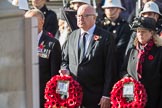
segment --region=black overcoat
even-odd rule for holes
[[[54,11],[47,8],[45,4],[40,10],[44,15],[45,17],[45,21],[43,27],[43,29],[51,33],[55,36],[56,33],[58,29],[58,22],[56,13]]]
[[[125,53],[130,37],[132,33],[132,31],[130,29],[129,24],[125,21],[127,20],[125,20],[120,17],[119,18],[114,21],[114,22],[110,20],[107,18],[106,17],[104,23],[103,27],[104,29],[112,33],[114,37],[116,46],[117,48],[117,59],[118,71],[120,71],[121,66],[122,66]]]
[[[138,78],[136,69],[137,57],[138,52],[134,46],[128,50],[128,51],[124,64],[122,71],[123,71],[122,76],[126,75],[128,71],[128,73],[129,75],[138,80],[143,84],[146,90],[148,97],[148,101],[146,105],[146,108],[162,108],[162,47],[158,47],[154,45],[150,52],[149,51],[148,56],[145,57],[145,60],[142,66],[142,78],[140,79]]]
[[[44,97],[44,91],[47,81],[49,81],[51,77],[57,74],[58,74],[59,68],[60,70],[61,58],[61,48],[58,40],[51,36],[54,36],[48,32],[44,31],[42,34],[41,38],[40,38],[38,47],[39,63],[39,75],[40,91],[40,106],[41,104],[40,108],[44,108],[44,104],[45,100]]]

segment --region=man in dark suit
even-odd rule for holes
[[[83,93],[82,108],[110,108],[110,99],[109,101],[110,92],[115,81],[116,72],[115,57],[115,46],[114,41],[112,35],[108,32],[100,28],[95,25],[96,18],[96,14],[95,9],[91,6],[87,4],[86,4],[79,7],[76,17],[77,17],[77,24],[79,28],[71,33],[63,51],[62,57],[62,63],[60,73],[61,75],[65,75],[69,74],[73,76],[75,80],[77,80],[81,85],[83,89]]]
[[[37,9],[32,9],[34,10],[30,10],[25,13],[25,17],[28,18],[32,17],[36,17],[38,21],[38,49],[39,63],[39,74],[40,92],[40,108],[44,108],[45,99],[44,98],[44,91],[47,81],[50,80],[51,77],[57,74],[60,68],[61,60],[61,48],[58,40],[54,38],[52,34],[51,33],[44,30],[43,29],[44,20],[44,16],[42,12]]]
[[[48,9],[46,5],[46,0],[32,0],[32,4],[34,8],[38,9],[44,14],[45,18],[44,25],[43,24],[43,29],[53,34],[54,35],[55,35],[58,29],[58,22],[56,13],[53,11]]]

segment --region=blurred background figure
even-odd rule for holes
[[[71,0],[70,2],[71,6],[70,6],[73,10],[77,11],[80,6],[84,4],[89,4],[90,6],[91,2],[90,0]]]
[[[59,28],[55,36],[59,41],[62,49],[62,47],[63,47],[67,40],[70,33],[71,33],[71,29],[64,17],[63,15],[62,17],[62,12],[58,20],[58,24]]]
[[[28,1],[26,0],[11,0],[12,4],[13,5],[18,7],[18,8],[26,11],[30,9],[29,8]]]
[[[113,34],[115,41],[115,43],[117,47],[117,58],[118,72],[120,71],[121,65],[122,65],[125,52],[126,48],[130,38],[131,33],[132,33],[129,26],[128,22],[120,16],[121,12],[125,10],[125,9],[122,5],[120,0],[106,0],[103,6],[102,7],[104,10],[105,15],[103,19],[104,19],[101,25],[103,29],[104,29],[111,32]]]
[[[155,2],[158,6],[161,13],[162,13],[162,1],[160,0],[142,0],[142,9],[146,3],[150,1]]]
[[[59,24],[59,28],[56,35],[56,37],[60,42],[62,48],[66,42],[67,39],[70,33],[76,29],[78,29],[76,17],[77,11],[80,6],[85,4],[89,4],[89,5],[91,4],[90,0],[74,0],[70,1],[70,4],[66,4],[60,11],[61,11],[60,14],[61,12],[60,18],[58,20]]]
[[[75,16],[79,7],[84,4],[91,4],[90,0],[74,0],[70,1],[69,5],[64,5],[66,6],[62,8],[61,13],[64,18],[68,24],[69,28],[70,26],[71,31],[76,30],[74,29],[78,29],[77,24],[76,17]]]
[[[12,5],[18,6],[18,0],[12,0]]]
[[[121,0],[122,5],[126,10],[121,12],[121,17],[128,21],[129,22],[131,22],[133,18],[131,17],[135,17],[134,16],[136,9],[136,2],[139,0]]]
[[[44,21],[43,29],[53,34],[54,35],[55,35],[58,29],[58,22],[56,13],[53,11],[48,9],[46,5],[46,0],[31,0],[32,2],[32,6],[37,9],[38,9],[44,14],[45,18],[45,23]]]
[[[157,6],[156,2],[150,1],[146,3],[145,4],[143,9],[140,13],[140,16],[147,17],[149,17],[155,19],[156,23],[156,29],[158,32],[159,35],[161,31],[162,33],[162,20],[161,22],[162,18],[161,20],[162,14],[160,12],[158,5]]]

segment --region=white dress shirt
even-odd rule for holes
[[[42,35],[43,31],[42,30],[39,34],[38,32],[37,42],[39,43],[39,41]]]
[[[95,24],[87,31],[85,31],[81,29],[81,37],[82,39],[85,32],[88,34],[85,35],[86,39],[85,48],[85,53],[86,53],[91,40],[93,36],[93,35],[96,25]],[[80,42],[81,42],[81,41],[80,40]],[[80,44],[79,43],[79,45],[80,45]]]

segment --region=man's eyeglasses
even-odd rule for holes
[[[86,14],[84,15],[76,15],[75,14],[76,18],[82,18],[80,17],[85,18],[86,18],[90,16],[94,16],[94,14]]]

